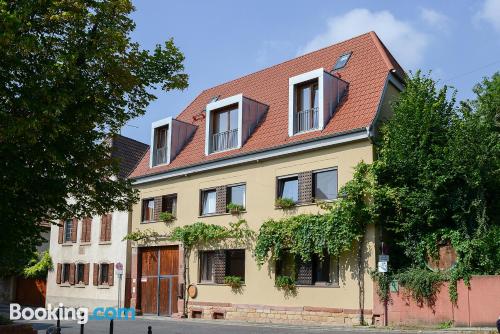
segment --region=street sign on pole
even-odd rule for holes
[[[389,255],[379,255],[379,261],[382,262],[389,262]]]
[[[383,261],[379,261],[378,264],[378,272],[382,273],[386,273],[388,270],[388,262]]]

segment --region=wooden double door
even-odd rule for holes
[[[179,250],[178,246],[167,246],[163,247],[140,248],[141,257],[140,266],[140,301],[141,309],[144,314],[152,314],[168,316],[178,312],[177,304],[179,287]]]

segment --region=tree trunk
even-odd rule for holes
[[[358,260],[357,258],[358,266],[358,279],[359,299],[360,324],[360,325],[364,325],[365,321],[364,320],[364,272],[363,255],[364,237],[364,233],[363,235],[359,241],[358,248]]]
[[[188,316],[188,305],[189,299],[188,288],[190,284],[189,269],[189,263],[190,259],[191,249],[189,249],[184,246],[183,250],[184,264],[183,276],[184,282],[184,296],[183,311],[183,315],[186,319]]]

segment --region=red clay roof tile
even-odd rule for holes
[[[192,139],[170,164],[151,168],[149,166],[149,150],[129,177],[136,178],[202,163],[212,160],[269,149],[286,144],[313,138],[318,138],[370,126],[375,117],[389,71],[394,70],[399,77],[403,78],[405,73],[373,31],[348,40],[296,58],[239,78],[203,91],[178,115],[177,119],[199,126]],[[331,70],[338,57],[348,50],[353,52],[345,67],[338,71],[341,78],[349,83],[348,93],[334,115],[323,130],[292,137],[288,137],[288,78],[319,68]],[[194,121],[192,117],[203,111],[213,96],[219,95],[221,99],[241,93],[247,97],[268,105],[269,109],[265,118],[240,149],[233,150],[205,156],[205,119]]]

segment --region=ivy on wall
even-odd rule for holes
[[[278,260],[285,251],[298,257],[305,261],[310,261],[313,254],[317,255],[321,258],[326,254],[333,256],[338,256],[342,253],[351,249],[354,241],[359,241],[364,234],[366,225],[372,222],[370,199],[371,188],[373,184],[370,175],[370,166],[361,162],[356,168],[353,179],[345,184],[340,191],[343,197],[336,201],[320,203],[325,212],[321,214],[303,214],[284,218],[279,220],[269,219],[262,224],[258,233],[254,252],[257,263],[260,267],[267,260]]]

